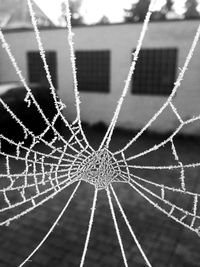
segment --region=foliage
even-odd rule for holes
[[[185,4],[186,10],[184,16],[185,14],[185,19],[193,19],[200,18],[200,14],[197,10],[197,6],[198,6],[197,0],[187,0]]]
[[[147,12],[150,2],[150,0],[138,0],[138,2],[132,5],[130,9],[125,9],[125,14],[124,18],[125,22],[140,22],[144,21],[146,12]],[[161,20],[165,20],[177,18],[180,18],[176,13],[173,7],[174,5],[174,0],[166,0],[166,3],[162,6],[161,10],[153,12],[151,19],[153,21]],[[200,18],[200,14],[197,9],[198,5],[198,1],[196,0],[187,0],[185,4],[185,12],[183,18],[188,19],[195,19]]]
[[[104,24],[109,24],[110,22],[109,18],[105,15],[103,15],[97,24],[101,24],[106,25]]]
[[[130,9],[125,9],[126,14],[125,15],[125,21],[128,22],[140,22],[144,21],[145,16],[148,10],[148,9],[150,2],[149,0],[139,0],[136,4],[132,4],[132,5]]]
[[[125,9],[125,22],[143,22],[145,18],[146,13],[147,13],[150,2],[150,0],[139,0],[136,4],[132,4],[132,5],[130,9]],[[168,0],[165,6],[159,11],[154,11],[151,17],[151,20],[162,20],[166,19],[166,13],[172,9],[173,3],[170,1],[172,0]]]
[[[167,0],[165,5],[165,9],[166,8],[168,12],[171,11],[172,11],[173,5],[173,1],[171,0]]]
[[[80,13],[80,9],[82,4],[82,0],[70,0],[69,3],[71,14],[71,22],[73,26],[78,25],[84,24],[83,23],[83,18],[81,14]],[[67,21],[66,20],[66,5],[64,0],[61,4],[61,15],[60,20],[61,26],[66,26]]]

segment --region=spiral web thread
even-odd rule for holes
[[[27,1],[38,46],[43,63],[50,90],[57,112],[51,121],[46,117],[23,76],[2,31],[0,29],[0,40],[19,78],[27,92],[24,100],[28,106],[34,105],[46,124],[45,130],[37,136],[27,128],[4,101],[0,97],[0,103],[11,116],[21,127],[24,133],[24,140],[31,138],[32,142],[28,148],[23,142],[16,142],[0,134],[0,154],[4,160],[6,168],[0,175],[0,179],[7,184],[0,188],[0,195],[1,201],[0,212],[1,216],[0,225],[8,225],[13,220],[21,217],[56,195],[62,190],[76,183],[75,188],[61,212],[46,235],[38,245],[19,266],[23,266],[39,249],[51,233],[70,204],[81,182],[84,181],[94,185],[94,194],[93,201],[86,239],[80,263],[80,267],[84,265],[94,218],[97,199],[99,190],[106,190],[111,213],[123,259],[125,267],[128,263],[116,216],[112,198],[113,197],[130,233],[140,252],[147,266],[151,266],[137,238],[113,187],[112,182],[123,182],[127,184],[151,204],[172,219],[199,235],[200,231],[198,208],[199,193],[195,193],[187,189],[185,178],[185,169],[199,167],[200,162],[186,164],[182,163],[177,152],[174,139],[183,127],[196,121],[200,120],[200,115],[184,121],[174,105],[173,100],[188,67],[200,36],[200,25],[198,27],[184,64],[180,71],[171,94],[163,105],[142,129],[121,149],[113,153],[108,149],[116,123],[123,103],[127,94],[131,80],[134,76],[135,68],[141,47],[147,30],[151,15],[154,10],[155,0],[151,1],[143,26],[127,79],[109,127],[97,151],[92,148],[88,142],[81,125],[80,110],[80,103],[73,42],[73,34],[71,26],[71,17],[68,1],[65,1],[69,45],[71,60],[77,116],[73,122],[69,123],[61,112],[66,107],[56,95],[47,63],[31,0]],[[178,126],[170,136],[160,143],[136,155],[126,156],[128,148],[132,146],[137,140],[166,109],[170,108],[177,118]],[[176,188],[150,181],[134,174],[134,169],[159,170],[173,170],[178,171],[179,186]],[[176,164],[167,166],[148,166],[132,164],[135,159],[156,151],[169,144]],[[176,194],[181,194],[192,199],[192,208],[184,208],[170,200],[169,193]],[[71,134],[69,138],[64,137],[55,129],[55,123],[60,118]],[[12,165],[16,161],[23,166],[23,170],[19,173],[14,172]],[[4,151],[1,142],[7,143],[14,148],[15,153]],[[51,130],[55,135],[50,142],[45,140],[45,134]],[[42,144],[47,152],[42,152],[37,149],[37,144]]]

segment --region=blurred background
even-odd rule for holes
[[[81,118],[86,135],[91,145],[97,149],[106,131],[125,83],[150,0],[134,0],[69,0],[72,18],[78,83],[81,100]],[[111,151],[115,151],[126,145],[163,105],[172,91],[180,69],[183,65],[200,21],[200,0],[157,0],[138,60],[132,81],[118,120],[110,146]],[[115,183],[114,187],[143,248],[153,266],[157,267],[200,267],[199,240],[198,236],[159,212],[126,184]],[[0,26],[18,64],[35,97],[49,120],[53,119],[56,111],[36,41],[26,0],[0,0]],[[45,51],[48,65],[56,92],[66,106],[63,113],[70,123],[76,118],[75,100],[73,90],[73,82],[67,33],[64,0],[34,0],[32,2]],[[42,247],[27,265],[35,267],[79,266],[89,219],[94,187],[83,182],[73,202],[52,234]],[[18,266],[41,240],[52,225],[72,191],[72,186],[30,213],[11,223],[9,227],[5,226],[0,228],[0,267],[11,267]],[[158,118],[126,152],[126,156],[138,155],[169,138],[180,124],[180,119],[186,122],[200,114],[200,59],[200,50],[198,45],[180,88],[173,99],[173,103],[180,117],[168,106]],[[99,193],[94,225],[85,265],[89,267],[122,267],[123,263],[108,204],[106,193],[104,189]],[[0,50],[0,96],[27,127],[36,135],[41,134],[47,126],[32,103],[29,108],[24,101],[27,92],[19,80],[3,46]],[[200,122],[197,120],[184,126],[173,139],[181,163],[188,164],[200,161],[199,151]],[[134,170],[130,171],[150,181],[176,188],[180,187],[180,170]],[[164,147],[138,158],[131,163],[140,165],[167,166],[177,163],[168,142]],[[17,142],[24,142],[24,132],[1,104],[0,109],[0,133]],[[131,238],[119,213],[117,213],[129,266],[145,266],[137,247]],[[199,193],[199,168],[186,169],[185,176],[187,189]],[[170,201],[189,210],[194,200],[185,195],[178,195],[173,192],[169,196]],[[0,166],[5,173],[6,160],[2,148],[10,155],[15,154],[11,147],[5,148],[1,145]],[[69,134],[59,120],[54,125],[68,140]],[[19,161],[12,161],[13,172],[19,173],[22,169]],[[14,204],[17,195],[9,195]],[[45,147],[41,146],[40,151],[48,153]],[[27,139],[24,145],[30,145],[31,141]],[[44,138],[51,139],[52,133]],[[148,190],[153,190],[149,184]]]
[[[103,1],[81,0],[69,0],[72,14],[72,24],[76,25],[85,24],[89,25],[91,24],[125,22],[135,22],[142,21],[147,10],[150,1],[146,0],[121,0],[117,1],[112,0],[108,1],[102,0]],[[199,0],[161,0],[155,2],[155,12],[151,20],[189,19],[199,18]],[[36,14],[40,19],[38,23],[42,26],[65,26],[65,17],[64,15],[65,9],[64,1],[60,0],[54,0],[50,1],[46,0],[33,0]],[[7,28],[11,26],[15,28],[21,24],[21,27],[29,25],[28,24],[29,17],[26,2],[25,0],[9,0],[7,1],[1,0],[1,27]]]
[[[108,125],[125,83],[131,62],[133,53],[136,47],[143,21],[149,5],[149,0],[131,1],[93,1],[85,0],[74,1],[70,0],[73,28],[79,88],[82,103],[81,108],[82,121],[91,125],[101,123]],[[119,117],[117,127],[136,130],[144,126],[152,116],[164,103],[172,90],[179,71],[179,67],[182,67],[199,22],[199,1],[189,0],[185,1],[179,0],[155,1],[155,10],[152,15],[150,24],[143,45],[134,75],[129,89],[128,96]],[[38,1],[33,1],[33,6],[41,33],[42,39],[54,86],[68,108],[64,112],[69,121],[73,121],[76,115],[73,90],[73,83],[69,52],[67,41],[65,6],[63,1]],[[0,10],[0,24],[15,57],[27,81],[48,87],[46,76],[37,46],[27,5],[26,0],[12,0],[10,1],[1,1]],[[184,120],[189,119],[200,113],[199,99],[200,93],[199,89],[200,79],[198,74],[200,66],[199,59],[200,50],[196,48],[195,55],[187,72],[183,83],[174,100],[175,105]],[[171,132],[177,125],[177,118],[171,110],[166,109],[161,118],[151,125],[151,131],[163,133]],[[18,78],[8,59],[4,49],[0,51],[1,63],[0,80],[1,84],[16,83]],[[198,124],[191,124],[182,128],[181,132],[194,135],[198,135],[200,129]],[[6,92],[5,87],[0,90]]]

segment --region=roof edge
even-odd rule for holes
[[[136,25],[143,24],[143,22],[126,23],[122,22],[118,22],[118,23],[97,24],[88,24],[74,25],[73,28],[83,28],[100,27],[106,27],[119,26]],[[156,24],[157,23],[166,23],[179,22],[177,23],[189,22],[200,21],[200,18],[196,18],[198,19],[183,20],[185,19],[175,19],[165,20],[151,21],[150,23]],[[31,27],[25,27],[21,28],[5,28],[1,30],[5,33],[20,32],[33,31],[33,28]],[[43,31],[44,30],[55,30],[66,29],[66,27],[56,26],[50,26],[48,27],[39,27],[39,30]]]

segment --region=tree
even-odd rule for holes
[[[82,0],[69,0],[69,4],[71,13],[71,20],[72,26],[77,25],[83,24],[83,18],[81,14],[80,13],[80,9],[82,4]],[[67,21],[66,16],[66,7],[65,2],[62,2],[61,5],[61,11],[60,22],[61,26],[66,26]]]
[[[150,2],[150,0],[139,0],[136,4],[132,4],[132,7],[129,9],[125,9],[125,14],[124,19],[125,17],[125,22],[140,22],[144,21],[146,14],[147,13]]]
[[[110,22],[108,17],[104,15],[103,15],[97,24],[109,24]]]
[[[172,0],[167,0],[165,4],[162,8],[162,11],[165,17],[165,19],[174,19],[178,17],[178,16],[173,7],[174,5],[174,1]]]
[[[174,4],[172,0],[167,0],[165,6],[166,11],[169,12],[173,11],[173,6]]]
[[[200,15],[198,11],[197,12],[197,7],[198,5],[197,0],[187,0],[185,4],[186,12],[185,10],[184,16],[185,14],[185,19],[193,19],[200,18]]]
[[[130,9],[125,9],[125,14],[124,19],[125,17],[125,22],[140,22],[144,21],[144,20],[150,4],[150,0],[139,0],[136,4],[132,4],[132,5]],[[160,10],[158,11],[154,11],[151,17],[151,20],[155,21],[158,20],[165,20],[166,18],[166,12],[171,8],[170,5],[170,3],[172,7],[173,3],[169,0],[168,0],[166,4],[166,7],[164,7]]]

